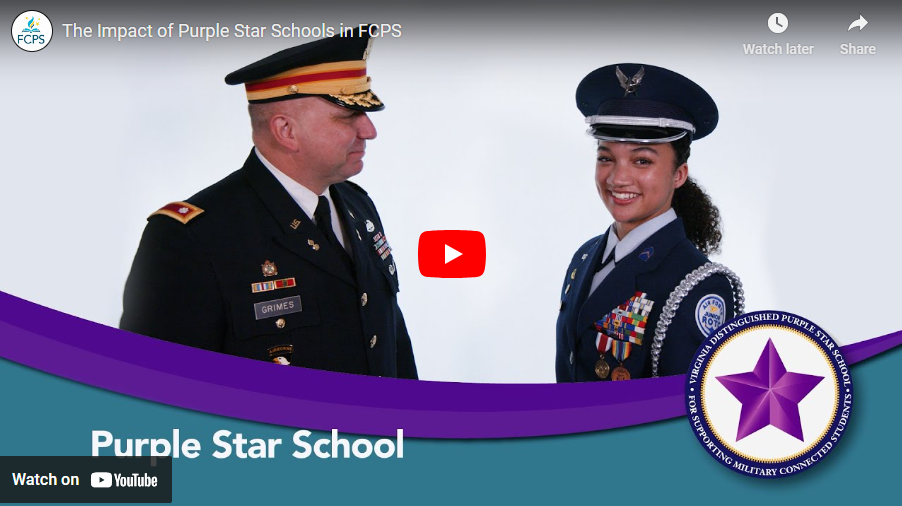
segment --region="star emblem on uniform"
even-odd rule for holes
[[[189,211],[190,210],[186,207],[181,207],[178,211],[179,214],[187,214]]]
[[[769,337],[754,369],[749,372],[715,377],[742,405],[736,439],[738,441],[770,425],[801,441],[804,441],[798,405],[825,377],[787,371],[775,346]]]

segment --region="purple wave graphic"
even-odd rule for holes
[[[403,428],[407,437],[462,439],[527,437],[588,432],[652,422],[684,415],[683,376],[628,381],[573,384],[482,384],[418,381],[377,378],[288,367],[200,350],[130,333],[71,316],[0,292],[0,357],[68,379],[139,398],[218,415],[280,425],[363,434],[393,436],[398,428]],[[843,348],[849,363],[860,361],[902,343],[902,331]]]

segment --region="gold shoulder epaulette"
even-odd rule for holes
[[[204,210],[196,206],[186,202],[173,202],[152,213],[149,218],[155,215],[164,215],[186,224],[190,221],[204,212]]]

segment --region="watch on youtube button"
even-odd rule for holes
[[[420,273],[425,277],[448,278],[456,278],[479,277],[485,272],[486,252],[485,236],[480,232],[461,230],[437,230],[424,232],[420,236],[418,248],[418,260]]]

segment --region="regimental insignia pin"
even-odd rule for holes
[[[388,269],[390,274],[393,275],[395,274],[396,270],[394,263],[393,261],[393,263],[389,265]]]
[[[652,247],[648,247],[639,254],[639,258],[644,261],[646,262],[653,256],[654,252],[654,248]]]
[[[298,230],[296,229],[300,226],[301,222],[300,220],[294,219],[290,225],[290,227],[294,230]]]
[[[616,75],[620,83],[620,85],[625,91],[624,98],[631,94],[638,96],[636,90],[641,83],[645,73],[644,66],[640,68],[638,72],[631,78],[629,78],[616,66]]]
[[[372,232],[375,230],[375,226],[374,225],[370,220],[366,220],[365,225],[366,223],[366,229],[368,232]]]
[[[581,256],[581,260],[583,260],[583,261],[587,258],[588,254],[584,254]]]
[[[311,239],[308,239],[308,244],[314,251],[318,251],[320,248],[320,246]]]
[[[278,274],[277,266],[273,262],[266,260],[261,266],[264,277],[270,277],[274,276]]]

